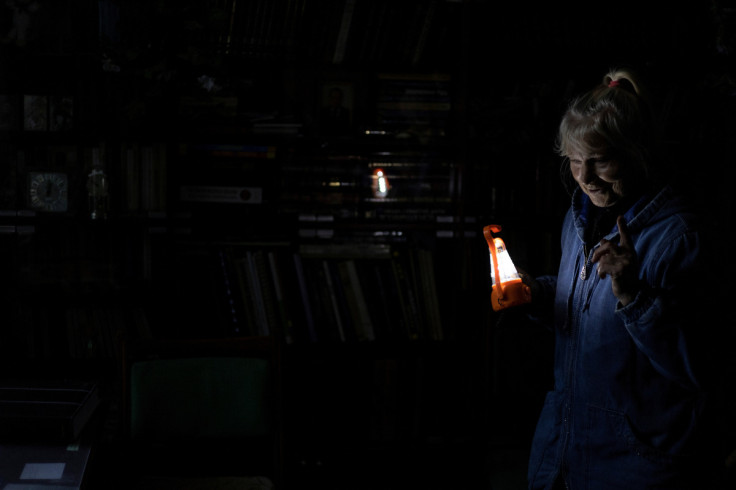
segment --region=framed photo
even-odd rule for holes
[[[23,129],[27,131],[44,131],[48,130],[48,121],[49,117],[48,110],[48,96],[44,95],[23,95]]]
[[[352,83],[346,82],[329,82],[322,85],[319,125],[320,129],[320,134],[325,137],[335,137],[348,136],[352,132],[353,120],[354,96],[354,87]]]

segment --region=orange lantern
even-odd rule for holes
[[[500,225],[489,225],[484,227],[483,232],[489,247],[490,257],[490,271],[492,282],[491,302],[494,312],[513,306],[529,303],[531,299],[531,289],[523,283],[511,259],[501,238],[493,237],[492,233],[498,233],[502,230]]]

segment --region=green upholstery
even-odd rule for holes
[[[131,367],[130,382],[131,435],[133,439],[144,439],[154,442],[170,442],[174,440],[223,439],[266,435],[270,429],[270,415],[267,411],[269,364],[266,359],[235,357],[201,357],[194,358],[160,359],[135,362]]]

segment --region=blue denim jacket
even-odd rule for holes
[[[699,296],[704,290],[698,274],[708,272],[703,263],[703,238],[698,219],[668,186],[655,195],[643,198],[624,214],[637,253],[642,288],[634,301],[623,308],[613,294],[609,277],[600,279],[583,240],[589,200],[579,189],[573,196],[573,203],[564,220],[561,243],[562,255],[558,276],[539,278],[548,291],[554,291],[555,357],[555,389],[547,394],[534,436],[529,467],[529,487],[535,489],[550,488],[561,475],[571,489],[700,488],[702,478],[705,437],[704,421],[708,388],[705,384],[707,356],[702,354],[709,326],[698,320]],[[618,242],[616,225],[605,238]]]

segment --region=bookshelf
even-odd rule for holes
[[[0,128],[0,151],[14,164],[2,170],[2,235],[5,302],[11,320],[3,346],[19,346],[14,355],[59,364],[102,363],[115,377],[123,342],[137,339],[272,336],[284,344],[285,397],[290,400],[287,465],[306,478],[317,469],[308,441],[325,436],[319,451],[333,469],[352,455],[355,470],[371,462],[395,466],[399,452],[384,460],[379,454],[395,446],[426,454],[439,449],[440,454],[480,437],[488,367],[487,249],[480,233],[486,219],[511,217],[519,223],[545,205],[533,200],[529,207],[513,208],[520,196],[498,188],[495,199],[483,183],[528,175],[488,164],[523,146],[488,149],[468,139],[467,79],[470,61],[461,54],[469,3],[449,1],[290,0],[125,2],[98,0],[67,21],[87,25],[84,41],[49,55],[47,40],[27,49],[0,47],[5,72],[21,73],[13,80],[3,81],[0,104],[6,116]],[[69,175],[68,208],[62,213],[29,212],[24,196],[25,173],[36,167]],[[86,179],[94,161],[101,161],[109,180],[109,214],[104,221],[89,218]],[[67,102],[70,93],[73,107],[71,126],[47,126],[42,131],[23,124],[31,102],[43,103],[52,121],[51,101]],[[40,71],[46,61],[65,78],[61,86]],[[518,244],[529,240],[527,227],[518,230]],[[339,88],[341,107],[332,104]]]

